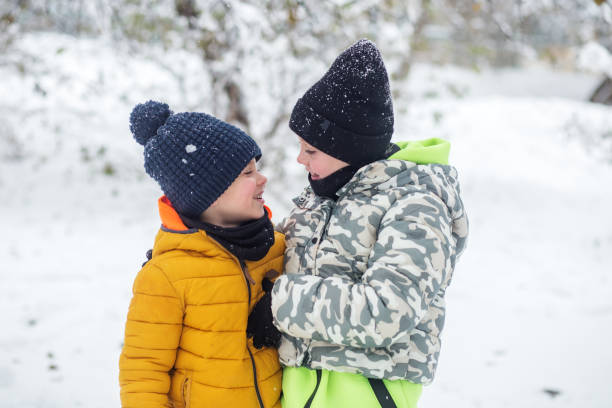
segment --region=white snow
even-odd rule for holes
[[[612,56],[608,50],[599,44],[594,42],[590,42],[583,47],[578,57],[578,63],[581,68],[589,71],[604,74],[612,78]]]
[[[189,144],[187,146],[186,144],[185,151],[188,153],[192,153],[196,151],[197,149],[197,147],[195,145]]]
[[[437,136],[452,141],[451,162],[458,168],[472,228],[466,253],[460,260],[448,293],[446,326],[437,378],[425,391],[419,407],[587,407],[602,408],[611,406],[612,390],[608,383],[612,369],[612,214],[612,108],[583,102],[599,77],[584,73],[568,73],[536,68],[475,73],[453,67],[414,66],[409,83],[395,100],[396,141]],[[142,148],[129,135],[128,116],[132,105],[150,99],[167,100],[174,111],[181,111],[180,100],[197,101],[198,88],[183,95],[170,75],[142,57],[121,58],[102,42],[47,35],[27,37],[17,46],[25,52],[38,44],[35,63],[23,74],[11,64],[0,66],[0,193],[0,224],[4,232],[0,247],[0,407],[119,407],[118,362],[132,282],[159,227],[157,212],[158,185],[142,169]],[[265,196],[277,220],[287,213],[292,197],[307,181],[295,158],[298,143],[288,135],[287,181]],[[189,68],[191,56],[182,54],[177,63]]]

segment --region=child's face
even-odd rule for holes
[[[200,219],[205,222],[223,227],[236,227],[245,222],[262,217],[265,212],[263,194],[267,178],[260,173],[257,168],[255,159],[252,159],[230,186],[213,204],[201,214]]]
[[[325,153],[304,141],[303,139],[298,137],[300,145],[300,152],[297,158],[298,163],[302,164],[310,174],[312,180],[317,180],[322,179],[339,170],[344,167],[348,166],[349,164]]]

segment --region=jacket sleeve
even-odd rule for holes
[[[121,402],[123,408],[157,408],[169,406],[170,375],[169,371],[173,368],[182,330],[184,304],[175,289],[161,269],[150,262],[145,265],[136,278],[133,288],[133,295],[129,308],[125,330],[125,339],[119,363],[120,372]]]
[[[381,221],[376,242],[370,254],[367,269],[358,282],[335,276],[326,278],[309,275],[281,275],[274,285],[272,306],[275,322],[279,330],[291,336],[362,348],[386,347],[409,334],[424,316],[452,267],[451,257],[452,247],[451,221],[447,208],[438,197],[425,193],[413,193],[397,200],[389,209]],[[323,271],[326,265],[319,265],[319,271]]]
[[[281,221],[274,225],[274,230],[283,234],[286,234],[289,226],[289,217],[284,217]]]

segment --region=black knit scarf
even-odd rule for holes
[[[308,177],[311,187],[316,195],[336,201],[338,197],[336,193],[341,188],[348,183],[357,171],[368,163],[360,165],[349,165],[344,167],[322,179],[313,181],[309,173]],[[394,143],[389,143],[389,145],[383,154],[383,157],[376,160],[378,160],[389,157],[399,151],[400,147]]]
[[[263,258],[268,252],[274,243],[274,228],[266,212],[261,218],[247,222],[237,227],[222,227],[204,222],[200,220],[189,218],[183,215],[179,215],[186,226],[203,230],[210,236],[239,259],[255,261]]]
[[[349,165],[340,169],[324,178],[317,180],[312,180],[312,179],[309,173],[308,178],[311,187],[316,195],[336,201],[338,197],[336,193],[341,188],[352,178],[359,168],[354,166]]]

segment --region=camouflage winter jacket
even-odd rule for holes
[[[420,165],[404,160],[381,160],[362,167],[347,184],[339,190],[336,202],[315,195],[310,186],[294,201],[295,207],[279,229],[286,234],[285,273],[274,284],[272,308],[276,326],[284,333],[279,352],[281,363],[286,365],[355,373],[374,378],[405,379],[415,383],[428,384],[433,380],[440,349],[440,338],[445,316],[445,292],[450,282],[457,259],[464,249],[468,232],[468,222],[461,199],[456,170],[451,166],[439,164]]]

